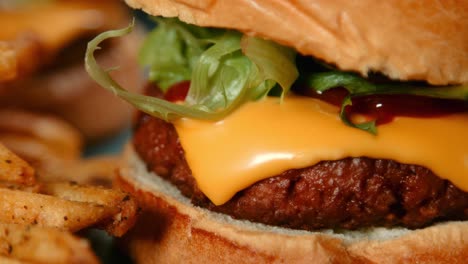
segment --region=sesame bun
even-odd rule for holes
[[[127,248],[137,263],[309,263],[371,263],[464,263],[468,255],[468,245],[466,241],[468,234],[468,222],[448,222],[417,230],[410,230],[403,228],[374,228],[352,231],[340,231],[324,230],[316,232],[300,231],[268,226],[247,221],[235,220],[227,216],[194,206],[174,186],[152,173],[148,172],[144,163],[129,146],[125,153],[125,165],[120,169],[117,183],[121,188],[134,194],[144,209],[135,227],[124,239]]]
[[[310,1],[260,0],[256,1],[248,0],[233,1],[225,0],[125,0],[129,5],[154,16],[178,17],[183,21],[196,25],[236,29],[250,35],[260,36],[294,48],[303,55],[310,55],[335,65],[342,70],[357,71],[366,76],[369,72],[380,72],[394,79],[403,80],[423,80],[436,85],[463,83],[468,82],[468,5],[463,1],[445,1],[429,0],[424,2],[395,0],[385,1],[374,1],[320,0]]]

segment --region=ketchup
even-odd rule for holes
[[[434,98],[412,95],[367,95],[369,96],[353,97],[351,106],[347,106],[345,110],[348,116],[355,114],[360,114],[365,116],[370,120],[376,120],[377,125],[391,122],[396,116],[419,117],[427,118],[440,116],[463,112],[468,112],[468,103],[461,100],[453,100]],[[319,94],[314,89],[304,88],[300,88],[298,92],[303,95],[319,99],[340,107],[345,97],[349,94],[347,90],[343,88],[334,88]],[[172,102],[183,101],[187,95],[190,85],[190,81],[182,81],[170,87],[164,96],[165,99]]]
[[[369,120],[376,120],[376,124],[384,124],[392,121],[396,116],[419,117],[427,118],[440,116],[463,112],[468,112],[468,103],[461,100],[452,100],[411,95],[367,95],[369,96],[356,97],[352,98],[352,106],[347,106],[345,110],[348,116],[355,114],[360,114],[369,118]],[[348,95],[348,91],[343,88],[334,88],[319,94],[314,89],[307,89],[301,90],[301,94],[320,99],[340,107],[344,98]]]
[[[168,90],[164,95],[164,99],[171,102],[183,101],[186,97],[187,96],[190,85],[190,81],[182,81],[171,86]]]

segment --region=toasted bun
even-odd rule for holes
[[[125,0],[130,6],[141,9],[150,14],[171,17],[177,17],[186,22],[198,25],[236,29],[251,35],[257,35],[293,47],[302,54],[311,55],[338,66],[342,70],[357,71],[364,75],[371,71],[383,73],[393,79],[406,80],[425,80],[432,84],[468,83],[468,5],[463,1],[447,1],[429,0],[424,2],[395,0],[381,1],[317,0],[313,1],[259,0],[255,1],[249,0],[232,1],[226,0]]]
[[[324,230],[320,232],[308,232],[267,226],[246,221],[235,220],[227,216],[192,206],[187,198],[183,197],[175,187],[161,178],[147,171],[146,166],[129,146],[125,153],[126,164],[121,168],[117,182],[120,187],[134,194],[143,208],[142,214],[134,229],[126,236],[124,241],[131,254],[138,263],[183,263],[188,261],[192,263],[306,263],[368,263],[464,263],[468,257],[468,222],[449,222],[418,230],[413,231],[402,228],[373,228],[368,230],[335,232],[331,230]]]
[[[57,114],[79,129],[88,140],[96,140],[118,132],[124,127],[130,125],[133,108],[128,104],[101,87],[89,77],[82,64],[76,64],[66,67],[58,68],[45,74],[39,74],[8,84],[8,92],[0,96],[0,105],[18,107]],[[137,64],[136,53],[143,37],[142,30],[136,30],[129,37],[118,39],[97,56],[99,61],[105,68],[119,66],[118,70],[110,73],[117,82],[135,91],[143,87],[143,76]]]

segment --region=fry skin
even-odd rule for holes
[[[51,227],[75,232],[94,225],[112,217],[113,214],[117,213],[118,209],[93,203],[71,201],[47,195],[35,193],[31,193],[15,190],[4,189],[0,188],[0,222],[12,223],[26,225],[35,225]]]
[[[25,161],[12,152],[8,149],[0,142],[0,181],[5,181],[14,183],[27,185],[31,185],[35,183],[35,170]]]
[[[0,223],[0,255],[26,262],[37,263],[99,263],[86,240],[76,237],[69,233],[57,229],[34,226],[25,226],[13,224],[8,224]]]

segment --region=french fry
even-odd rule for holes
[[[120,237],[124,235],[129,230],[133,227],[136,222],[138,213],[139,213],[140,209],[134,199],[130,198],[127,195],[122,202],[118,207],[119,209],[119,213],[114,215],[110,220],[104,222],[99,226],[103,229],[109,234],[116,237]]]
[[[8,81],[13,79],[18,75],[17,68],[17,54],[12,44],[6,41],[0,41],[0,82],[4,81]]]
[[[42,226],[46,226],[69,230],[73,232],[92,226],[97,226],[105,230],[110,234],[116,236],[122,236],[135,222],[138,210],[135,200],[127,194],[118,190],[110,189],[105,189],[101,187],[87,186],[81,186],[70,183],[43,183],[39,186],[35,187],[37,189],[22,190],[21,186],[4,184],[4,188],[0,188],[0,222],[14,223],[27,225],[32,224]],[[33,193],[33,191],[39,191],[42,193]]]
[[[81,186],[75,183],[65,182],[57,182],[57,180],[75,180],[81,183],[97,183],[111,186],[118,161],[117,157],[100,157],[84,160],[80,158],[82,138],[75,134],[76,130],[70,130],[59,121],[16,111],[0,111],[0,140],[6,145],[0,145],[0,263],[98,263],[87,244],[80,249],[77,243],[84,243],[70,233],[91,227],[103,228],[112,236],[122,236],[134,225],[139,209],[134,199],[122,191],[94,186]]]
[[[114,156],[107,156],[84,159],[80,158],[82,139],[77,130],[60,120],[47,116],[43,116],[17,110],[0,110],[0,141],[15,153],[30,163],[36,169],[36,173],[40,180],[49,181],[75,181],[81,184],[91,184],[111,187],[115,172],[118,162],[118,158]]]
[[[136,220],[138,209],[138,207],[134,199],[127,194],[121,191],[113,189],[106,189],[99,187],[86,186],[86,187],[68,183],[45,183],[41,192],[61,198],[65,198],[74,201],[91,203],[113,208],[117,209],[117,212],[107,219],[99,224],[101,228],[106,230],[111,235],[119,237],[126,233],[134,224]]]
[[[67,232],[51,228],[32,226],[24,226],[13,224],[6,224],[0,223],[0,255],[13,258],[22,261],[34,263],[46,263],[50,264],[57,263],[98,263],[97,257],[93,254],[87,241],[76,237]]]
[[[26,192],[31,192],[35,193],[39,192],[40,188],[40,186],[39,184],[27,185],[22,184],[13,182],[5,181],[0,181],[0,188],[4,188],[12,190],[18,190]]]
[[[36,139],[49,147],[52,152],[64,159],[71,160],[75,160],[79,158],[82,150],[83,140],[81,134],[73,127],[64,121],[55,117],[31,113],[26,111],[6,109],[0,109],[0,130],[2,135],[24,135],[19,139],[24,140],[26,136]],[[5,143],[9,148],[13,149],[13,147]],[[15,142],[17,143],[21,142],[19,140]]]
[[[68,183],[59,183],[55,181],[75,181],[81,184],[93,183],[111,187],[117,162],[117,157],[102,157],[83,160],[81,157],[84,139],[79,131],[61,119],[17,109],[4,109],[0,106],[0,263],[99,263],[86,240],[76,237],[72,233],[91,227],[104,228],[110,235],[121,236],[135,223],[138,208],[134,199],[122,191],[93,187],[86,187]],[[42,37],[29,30],[27,33],[14,34],[9,38],[0,40],[0,95],[14,99],[13,89],[35,85],[34,80],[23,79],[37,73],[49,60],[54,53],[48,50]],[[45,96],[37,89],[31,92],[33,100],[39,100]]]
[[[33,263],[29,262],[19,260],[9,257],[4,256],[0,256],[0,263],[5,264],[31,264]]]
[[[100,205],[113,207],[117,206],[122,200],[126,200],[128,195],[125,193],[118,190],[110,189],[106,189],[101,187],[93,186],[81,186],[72,182],[59,183],[44,183],[41,189],[41,193],[51,195],[62,199],[66,199],[72,201],[81,202],[92,203]]]
[[[28,225],[35,225],[53,227],[74,232],[94,225],[112,217],[114,214],[118,213],[118,208],[107,207],[99,204],[73,201],[62,199],[48,195],[0,188],[0,222]]]
[[[118,166],[119,158],[115,156],[100,156],[98,157],[88,158],[75,163],[72,169],[68,169],[62,173],[66,175],[68,180],[75,181],[82,184],[103,186],[106,187],[112,187],[112,183],[115,176],[115,172]]]
[[[43,181],[72,181],[79,184],[101,186],[111,188],[119,158],[112,156],[103,156],[101,157],[97,157],[89,158],[72,162],[61,161],[59,160],[53,163],[50,159],[37,165],[37,170],[38,178]]]
[[[35,181],[34,169],[26,162],[8,149],[0,142],[0,181],[6,181],[14,183],[22,184],[27,185],[32,185]]]
[[[0,131],[0,139],[8,148],[25,160],[35,168],[36,174],[38,179],[52,180],[57,179],[65,180],[66,178],[63,172],[66,168],[70,168],[79,160],[71,159],[62,156],[58,153],[47,143],[27,135],[15,134],[5,134]]]
[[[0,110],[0,141],[15,153],[30,163],[36,169],[36,173],[39,178],[46,181],[57,180],[67,181],[72,180],[82,183],[87,183],[93,180],[101,180],[105,184],[109,184],[110,180],[106,180],[106,177],[110,177],[111,165],[110,159],[96,162],[83,162],[80,158],[82,147],[82,138],[80,134],[77,130],[61,120],[50,116],[40,115],[18,110]]]
[[[5,40],[0,41],[0,82],[11,81],[17,80],[34,72],[44,63],[44,48],[41,44],[38,36],[30,32],[26,33],[20,34],[15,39]],[[0,95],[3,88],[0,84]]]
[[[50,163],[51,162],[55,163],[64,161],[70,159],[61,157],[51,145],[46,142],[40,140],[36,138],[26,135],[10,133],[5,133],[0,131],[0,141],[12,151],[28,162],[33,165],[40,164],[46,162]]]

